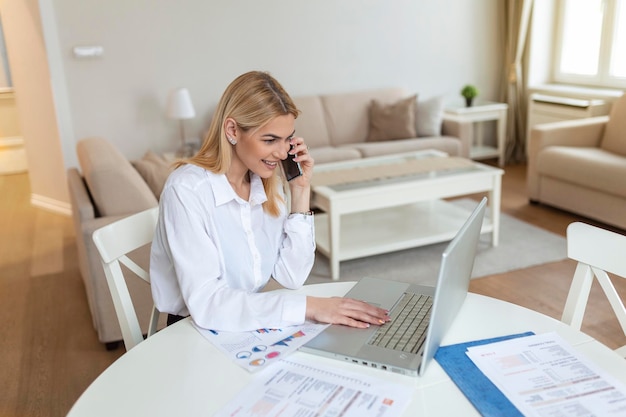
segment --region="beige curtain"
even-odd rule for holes
[[[501,87],[502,101],[508,104],[507,138],[506,147],[506,162],[523,162],[525,158],[525,141],[527,113],[527,78],[524,70],[527,57],[526,47],[533,0],[506,0],[503,9],[503,24],[502,28],[505,45],[504,56],[504,68],[503,81]]]

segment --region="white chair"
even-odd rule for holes
[[[158,206],[116,221],[94,231],[92,237],[99,252],[109,288],[111,293],[116,313],[121,329],[126,350],[130,350],[144,339],[134,306],[121,268],[120,263],[146,282],[150,283],[148,271],[141,267],[127,256],[130,252],[152,242],[158,218]],[[153,335],[156,331],[159,316],[159,312],[153,305],[147,336]]]
[[[626,278],[626,236],[583,223],[576,222],[569,225],[567,229],[567,247],[568,257],[578,262],[562,316],[561,321],[570,325],[576,329],[580,330],[592,283],[595,276],[608,299],[615,313],[625,335],[626,333],[626,309],[609,277],[607,272],[621,278]],[[614,350],[622,356],[626,358],[626,346]]]

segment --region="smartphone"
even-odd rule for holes
[[[285,174],[287,180],[290,181],[295,178],[299,176],[303,175],[302,168],[298,162],[294,161],[295,155],[288,154],[287,158],[282,161],[283,170]],[[293,149],[293,145],[292,145],[290,150]]]

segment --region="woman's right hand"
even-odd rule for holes
[[[324,298],[307,296],[306,315],[307,319],[321,323],[338,324],[359,328],[368,328],[371,324],[380,325],[390,321],[390,318],[387,310],[372,305],[362,301],[350,298],[336,297]]]

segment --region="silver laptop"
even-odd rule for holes
[[[466,297],[485,211],[487,199],[483,198],[442,254],[442,258],[437,283],[435,288],[382,279],[364,277],[348,292],[347,297],[363,300],[389,310],[392,321],[381,326],[372,326],[367,329],[357,329],[339,325],[332,325],[302,347],[303,351],[407,375],[423,375],[428,364],[433,358],[443,338],[456,316]]]

